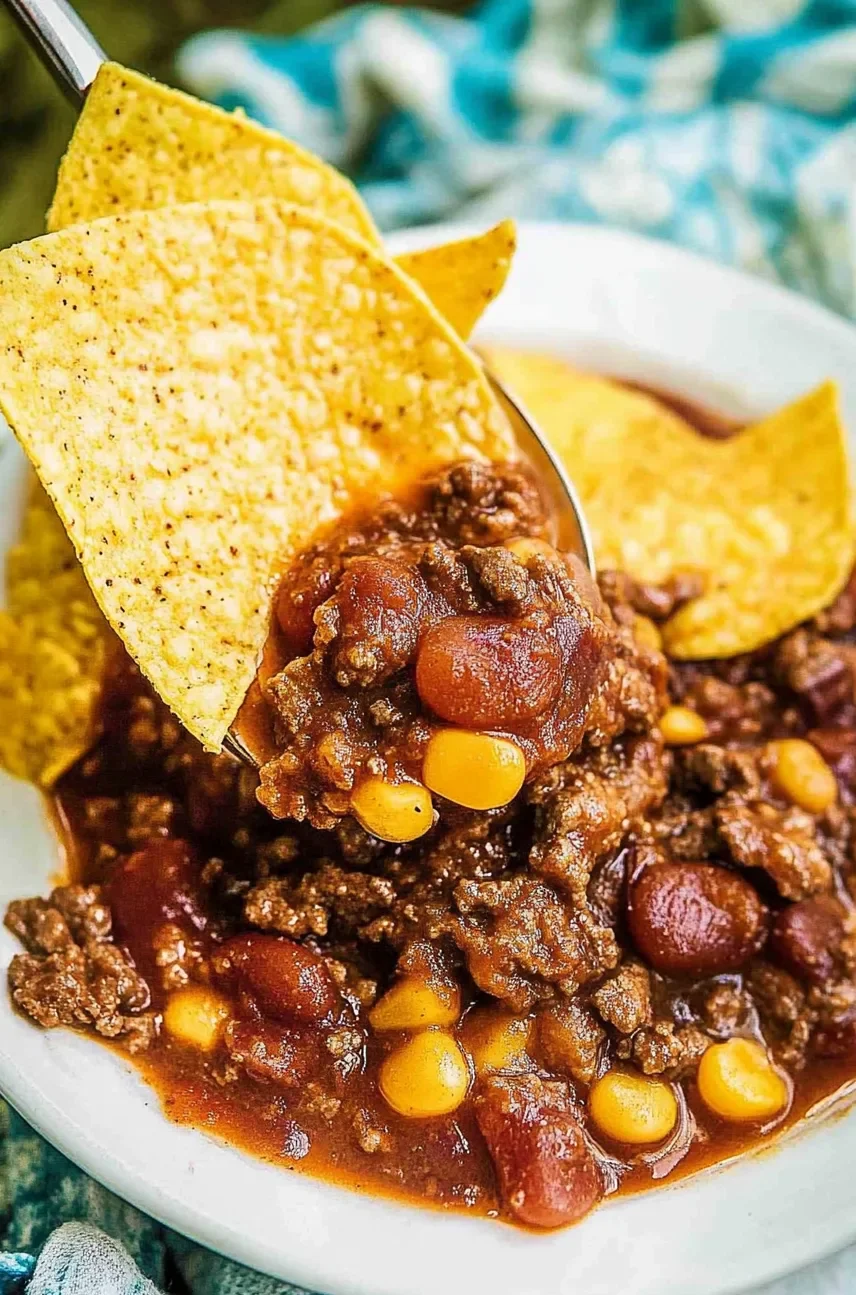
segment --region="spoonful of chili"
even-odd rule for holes
[[[507,416],[522,457],[537,480],[549,522],[549,540],[552,545],[575,556],[590,573],[594,570],[592,544],[580,502],[564,468],[537,425],[496,375],[486,370],[488,379]],[[30,43],[67,94],[78,107],[82,103],[99,69],[108,57],[67,0],[5,0],[6,6],[16,18]],[[252,750],[235,725],[223,743],[231,753],[256,766],[260,761],[254,745]]]

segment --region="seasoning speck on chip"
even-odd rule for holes
[[[6,607],[0,613],[0,765],[13,774],[48,788],[87,749],[98,732],[96,714],[110,634],[55,510],[41,486],[33,480],[18,541],[6,557]]]
[[[854,549],[846,442],[834,384],[827,383],[750,428],[724,440],[701,436],[689,423],[653,397],[604,378],[577,371],[561,359],[489,347],[487,359],[532,412],[563,459],[578,490],[592,531],[599,568],[620,568],[642,581],[658,583],[684,571],[697,571],[705,576],[705,593],[681,609],[663,629],[668,654],[681,658],[727,657],[759,647],[817,613],[842,588],[853,560]]]
[[[300,208],[270,201],[198,204],[113,218],[66,230],[0,254],[0,403],[57,507],[98,601],[140,668],[190,731],[209,747],[218,748],[254,676],[268,626],[274,578],[282,565],[366,486],[394,488],[458,457],[514,458],[514,439],[478,363],[411,281],[378,253],[340,228]]]

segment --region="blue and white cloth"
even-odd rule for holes
[[[378,5],[356,7],[288,41],[226,32],[209,32],[188,43],[177,69],[189,88],[230,108],[237,106],[323,155],[354,177],[383,230],[452,217],[488,220],[509,215],[610,223],[669,240],[801,289],[846,314],[856,314],[856,2],[845,0],[486,0],[467,18]]]
[[[177,70],[188,88],[229,108],[240,107],[351,173],[383,229],[455,217],[486,221],[507,215],[605,222],[670,240],[808,292],[847,315],[856,313],[856,0],[487,0],[466,18],[380,5],[354,8],[289,41],[218,31],[199,36],[181,51]],[[194,1295],[302,1295],[179,1238],[91,1181],[0,1104],[0,1295],[150,1295],[178,1277]],[[856,1290],[855,1248],[753,1295],[852,1295]]]

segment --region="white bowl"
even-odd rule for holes
[[[187,1235],[246,1264],[330,1295],[469,1295],[483,1289],[502,1295],[722,1295],[789,1271],[856,1237],[856,1112],[823,1121],[775,1148],[669,1187],[608,1203],[574,1229],[545,1235],[528,1234],[484,1219],[418,1209],[355,1193],[257,1161],[197,1131],[172,1125],[131,1067],[90,1040],[65,1031],[42,1032],[12,1013],[6,994],[0,991],[0,1088],[26,1119],[70,1158],[125,1199]],[[849,427],[856,430],[856,328],[794,295],[661,244],[591,227],[525,224],[512,277],[479,336],[564,353],[578,361],[699,397],[741,415],[761,414],[830,376],[839,382]],[[47,892],[57,868],[56,847],[35,791],[0,775],[0,907],[16,896]],[[0,454],[0,545],[13,534],[22,465],[15,450]],[[395,239],[396,251],[469,232],[443,227]],[[0,933],[0,976],[17,948],[10,934]]]

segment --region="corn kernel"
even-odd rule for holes
[[[469,1088],[470,1074],[465,1057],[453,1036],[444,1030],[430,1029],[416,1034],[389,1054],[381,1065],[379,1076],[380,1090],[388,1104],[401,1115],[417,1118],[435,1116],[451,1113],[463,1102]]]
[[[455,803],[472,809],[485,810],[502,806],[512,801],[522,787],[526,772],[526,763],[522,750],[513,742],[490,734],[450,728],[436,731],[429,740],[424,757],[422,773],[426,785],[437,794]]]
[[[556,558],[556,549],[545,541],[536,537],[520,537],[507,543],[505,547],[526,564],[531,557],[540,556],[551,558]]]
[[[708,730],[707,723],[701,715],[685,706],[669,706],[660,719],[661,730],[666,745],[690,745],[701,741],[707,736]]]
[[[227,1021],[232,1016],[229,1001],[215,991],[205,986],[190,986],[171,993],[165,1009],[163,1021],[166,1032],[180,1042],[203,1051],[211,1051],[217,1044]]]
[[[369,1021],[374,1030],[379,1031],[423,1029],[434,1026],[447,1026],[455,1024],[459,1018],[461,1007],[460,990],[455,986],[431,983],[412,977],[406,977],[395,982],[369,1012]]]
[[[589,1108],[592,1119],[603,1134],[615,1141],[628,1144],[644,1145],[663,1141],[673,1131],[678,1115],[678,1105],[673,1089],[663,1081],[619,1070],[611,1070],[594,1083],[589,1094]]]
[[[468,1014],[463,1024],[460,1037],[472,1060],[477,1075],[525,1069],[529,1060],[527,1049],[530,1043],[533,1030],[533,1020],[490,1007],[476,1008]]]
[[[434,812],[430,794],[423,784],[413,782],[391,783],[378,776],[371,775],[362,779],[354,789],[351,798],[351,810],[362,826],[373,835],[388,842],[404,842],[417,839],[430,829],[434,821]]]
[[[835,803],[838,795],[837,781],[833,772],[820,753],[810,742],[800,739],[785,739],[771,742],[768,747],[771,780],[775,789],[799,807],[811,813],[821,813]]]
[[[699,1064],[697,1080],[700,1095],[707,1106],[723,1119],[735,1122],[764,1122],[782,1111],[787,1104],[789,1095],[786,1082],[773,1066],[764,1048],[755,1040],[736,1037],[709,1047],[703,1055]]]
[[[660,651],[663,645],[662,636],[658,627],[652,619],[638,613],[634,618],[633,631],[635,639],[640,645],[649,649]]]

